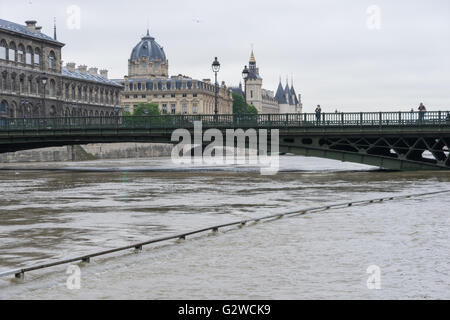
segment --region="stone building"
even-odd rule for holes
[[[64,67],[62,63],[62,56],[61,49],[65,45],[57,40],[55,26],[53,38],[42,33],[41,27],[37,26],[35,21],[26,21],[26,26],[0,19],[0,118],[58,117],[77,116],[108,116],[120,114],[119,95],[122,86],[107,78],[107,70],[101,70],[99,74],[95,67],[88,70],[86,66],[80,66],[76,69],[74,63],[69,63]]]
[[[258,113],[266,114],[269,113],[301,113],[302,111],[301,95],[297,95],[292,83],[291,88],[287,83],[284,89],[280,81],[276,94],[272,91],[264,89],[262,87],[263,80],[259,73],[259,69],[256,64],[256,60],[252,50],[249,62],[249,74],[246,83],[246,89],[243,91],[241,83],[238,87],[232,88],[232,91],[245,96],[245,90],[247,97],[247,103],[254,106],[258,111]]]
[[[197,80],[183,75],[169,76],[169,63],[163,48],[156,42],[154,37],[150,36],[148,29],[147,33],[134,48],[128,61],[128,75],[124,77],[124,80],[116,80],[124,86],[124,90],[121,94],[121,105],[125,111],[133,112],[135,108],[140,102],[157,104],[162,114],[214,114],[215,102],[215,86],[209,79]],[[224,81],[219,85],[218,92],[218,114],[232,114],[232,97],[230,89],[226,87]]]

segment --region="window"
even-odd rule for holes
[[[187,97],[187,94],[184,93],[183,95],[182,93],[182,97]]]
[[[4,99],[2,102],[1,100],[0,108],[0,112],[4,113],[5,111],[6,113],[7,103]]]
[[[158,98],[158,94],[157,96],[155,93],[154,98]]]
[[[187,114],[187,104],[185,103],[183,104],[182,105],[182,112],[183,114]]]
[[[251,95],[251,98],[253,98],[253,90],[250,91]]]
[[[1,41],[0,44],[0,59],[6,60],[6,58],[7,46],[5,41]]]
[[[192,110],[193,114],[197,114],[198,112],[198,107],[196,103],[194,103],[192,107]]]
[[[195,93],[194,92],[193,97],[197,97],[197,93]]]
[[[130,111],[130,107],[129,106],[125,106],[125,112],[129,112]]]
[[[12,42],[10,43],[9,52],[9,61],[15,61],[15,54],[16,48],[14,43]]]
[[[174,98],[177,96],[175,94],[171,94],[171,97]]]
[[[24,49],[23,45],[20,44],[18,47],[17,56],[17,61],[21,63],[22,63],[26,62],[24,60],[24,53],[25,49]]]
[[[142,98],[146,98],[146,95],[142,95]]]
[[[136,99],[138,98],[138,95],[136,95],[132,96]]]
[[[48,66],[50,69],[54,69],[56,66],[56,59],[55,55],[53,51],[50,51],[50,53],[48,59]]]
[[[38,48],[36,48],[34,54],[34,64],[36,65],[40,65],[40,52]]]
[[[176,113],[176,105],[175,104],[171,104],[171,113],[174,114]]]
[[[25,60],[26,64],[31,65],[32,63],[32,49],[31,47],[27,47],[26,54],[26,58]]]
[[[162,98],[165,98],[167,96],[164,94],[163,93]]]
[[[125,98],[128,99],[129,99],[130,96],[129,95],[125,95]]]
[[[162,112],[163,114],[167,114],[167,104],[162,104]]]
[[[49,96],[55,96],[55,81],[52,79],[51,78],[49,85]]]

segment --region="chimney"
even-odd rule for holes
[[[27,20],[29,21],[25,21],[27,27],[31,32],[35,32],[36,27],[36,23],[38,23],[34,20]]]
[[[36,26],[35,29],[36,32],[40,33],[42,28],[42,26]]]
[[[100,69],[100,74],[103,78],[108,79],[108,70],[104,69],[102,69],[101,71]]]
[[[79,65],[77,69],[81,74],[86,75],[87,73],[87,66],[85,65]]]
[[[71,63],[67,63],[66,66],[67,69],[72,72],[75,72],[75,68],[76,64],[72,62]]]
[[[88,73],[89,71],[89,74],[93,75],[97,75],[98,68],[89,68]]]

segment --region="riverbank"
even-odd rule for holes
[[[0,154],[0,163],[19,163],[42,162],[57,162],[80,161],[106,159],[148,158],[159,157],[167,157],[171,155],[172,145],[168,144],[140,143],[111,143],[109,144],[93,144],[69,146],[44,148],[29,150]]]

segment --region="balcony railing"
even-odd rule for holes
[[[139,129],[162,128],[192,128],[195,121],[201,121],[204,127],[215,127],[219,128],[236,127],[273,128],[296,127],[377,127],[402,126],[450,126],[450,111],[429,111],[421,115],[419,112],[371,112],[349,113],[322,113],[319,118],[315,113],[240,115],[225,114],[215,115],[171,115],[147,116],[77,117],[20,118],[8,118],[0,113],[0,131],[15,130],[34,130],[38,129],[47,130],[82,129],[117,129],[122,128]]]

